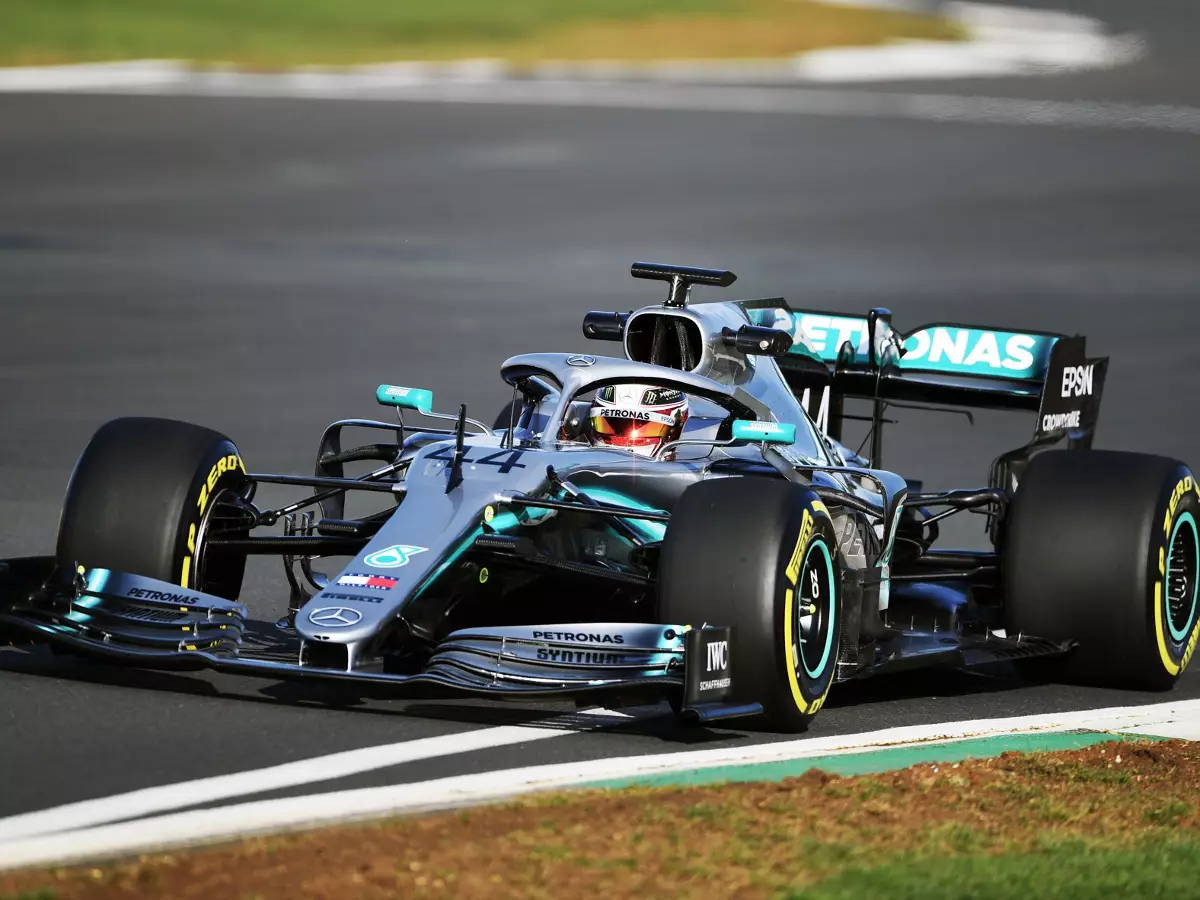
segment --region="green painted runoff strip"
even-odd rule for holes
[[[1010,751],[1023,753],[1074,750],[1104,742],[1128,740],[1166,740],[1155,736],[1082,731],[1067,731],[1032,734],[1014,734],[938,743],[926,743],[885,748],[857,753],[818,756],[773,762],[713,767],[593,782],[582,785],[588,788],[618,788],[632,786],[702,785],[727,782],[780,781],[814,769],[845,776],[872,774],[901,769],[924,763],[951,763],[964,760],[994,757]]]

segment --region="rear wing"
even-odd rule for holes
[[[890,311],[877,308],[864,317],[822,311],[792,310],[781,298],[739,302],[752,324],[787,331],[794,341],[789,352],[777,359],[789,384],[817,424],[833,438],[841,440],[845,398],[875,400],[875,432],[880,430],[883,409],[889,404],[913,403],[974,408],[1037,411],[1034,443],[1056,443],[1065,437],[1072,446],[1089,446],[1095,429],[1108,359],[1086,357],[1085,337],[942,322],[927,324],[905,333],[892,330]],[[878,467],[878,436],[871,464]]]

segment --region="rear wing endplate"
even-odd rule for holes
[[[1037,331],[1022,331],[946,322],[930,323],[905,333],[892,330],[890,311],[876,310],[866,317],[823,311],[792,310],[781,298],[739,302],[752,324],[784,330],[793,337],[792,348],[778,362],[797,397],[807,397],[810,415],[836,440],[841,434],[842,401],[846,398],[1038,412],[1034,440],[1067,437],[1075,445],[1089,445],[1097,420],[1108,359],[1088,359],[1084,337]]]

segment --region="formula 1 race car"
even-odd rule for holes
[[[396,697],[574,698],[577,702],[667,702],[684,717],[702,722],[741,716],[772,731],[803,731],[836,682],[920,666],[1011,662],[1061,679],[1167,689],[1189,663],[1199,638],[1200,486],[1185,464],[1156,456],[1091,450],[1108,360],[1087,357],[1083,337],[938,324],[898,333],[884,308],[860,317],[790,309],[782,299],[692,303],[691,287],[732,285],[731,272],[636,263],[632,275],[669,283],[667,302],[628,313],[587,313],[584,336],[622,344],[626,359],[554,352],[515,356],[500,367],[514,397],[494,425],[434,410],[430,391],[382,384],[375,399],[397,411],[397,422],[343,419],[323,431],[314,475],[251,474],[231,440],[206,428],[169,420],[126,418],[104,424],[88,444],[70,477],[55,555],[0,562],[0,639],[52,644],[60,652],[151,669],[214,670],[280,678],[335,680]],[[930,493],[881,468],[886,414],[908,406],[962,406],[1037,411],[1033,440],[997,456],[986,487]],[[240,595],[247,556],[281,555],[290,591],[289,612],[276,629],[250,629]],[[992,550],[937,548],[938,522],[962,511],[985,515]],[[275,510],[254,503],[260,484],[293,485],[316,492]],[[866,459],[842,443],[843,427],[857,418],[870,425]],[[374,511],[349,516],[347,497],[373,503]],[[349,430],[369,430],[378,442],[347,444]],[[452,424],[414,429],[413,414]],[[375,465],[353,477],[346,466]]]

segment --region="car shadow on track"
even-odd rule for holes
[[[884,675],[834,685],[825,704],[825,709],[840,709],[909,700],[975,696],[1006,692],[1034,686],[1038,683],[1022,679],[1008,665],[998,664],[992,667],[969,670],[942,668],[934,668]]]
[[[666,704],[633,709],[633,714],[577,709],[567,702],[537,706],[455,699],[432,701],[363,697],[360,688],[337,684],[273,682],[264,685],[259,678],[219,675],[220,684],[213,683],[211,673],[176,673],[105,665],[80,658],[56,654],[47,647],[5,648],[0,654],[0,671],[50,679],[275,706],[321,710],[351,711],[362,715],[428,719],[488,727],[511,726],[540,727],[564,731],[621,733],[659,739],[673,743],[691,745],[732,740],[736,736],[678,722]]]
[[[260,704],[319,710],[352,711],[362,715],[428,719],[489,727],[508,726],[541,727],[558,730],[634,736],[683,746],[707,746],[761,739],[768,735],[741,727],[737,719],[707,727],[679,722],[666,704],[625,708],[621,711],[574,709],[568,703],[522,704],[467,699],[403,700],[341,684],[270,682],[243,676],[220,675],[214,684],[211,673],[178,673],[109,666],[70,656],[59,655],[44,647],[0,651],[0,670],[55,679]],[[825,706],[829,710],[868,709],[875,704],[914,700],[983,695],[1031,686],[1004,668],[984,673],[947,669],[923,670],[840,684],[833,689]]]

